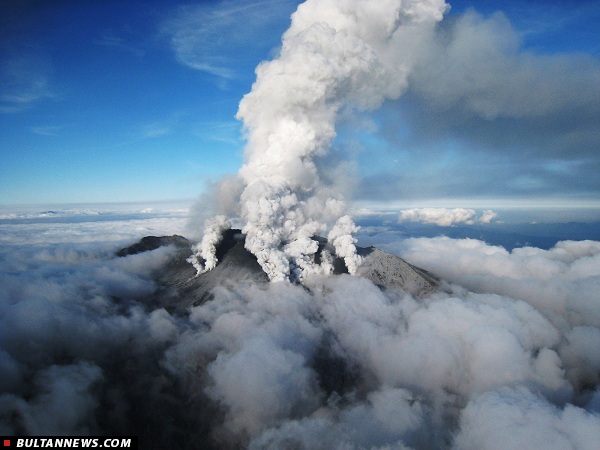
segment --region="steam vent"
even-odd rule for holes
[[[211,299],[212,295],[211,291],[218,286],[228,286],[231,282],[268,283],[268,278],[258,263],[257,258],[244,247],[245,237],[239,229],[230,229],[223,232],[223,236],[217,247],[218,265],[213,269],[198,275],[188,260],[192,253],[192,242],[181,236],[146,237],[137,243],[118,252],[119,257],[157,249],[162,246],[174,246],[178,249],[158,278],[161,289],[158,295],[163,306],[169,311],[182,313],[190,307],[199,305]],[[356,275],[370,280],[382,289],[401,289],[418,298],[427,297],[439,288],[439,280],[432,274],[408,263],[401,258],[373,247],[357,247],[357,253],[364,258]],[[335,257],[333,264],[333,276],[349,273],[342,258]],[[314,258],[319,259],[324,250],[335,253],[325,238],[316,237],[319,243],[319,249]]]

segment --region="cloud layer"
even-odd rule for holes
[[[214,290],[214,300],[191,308],[186,316],[173,315],[160,306],[164,295],[172,302],[172,293],[157,290],[152,277],[174,253],[168,248],[115,259],[116,242],[101,241],[101,226],[78,244],[55,238],[53,243],[25,243],[9,238],[0,247],[0,369],[0,433],[5,434],[79,434],[118,433],[139,434],[147,447],[210,448],[416,448],[596,448],[600,439],[599,375],[600,313],[596,300],[600,277],[600,243],[594,241],[564,242],[549,250],[522,248],[509,252],[476,240],[412,239],[385,245],[411,261],[454,283],[427,299],[417,300],[402,291],[382,291],[367,280],[351,276],[307,277],[306,287],[284,283],[246,284],[233,281]],[[45,233],[40,224],[36,230],[13,231],[19,235]]]

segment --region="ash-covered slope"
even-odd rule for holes
[[[358,271],[358,275],[370,280],[380,287],[385,289],[398,288],[402,289],[412,294],[417,297],[424,297],[430,295],[438,289],[439,285],[439,280],[433,275],[425,270],[412,265],[408,263],[401,258],[383,251],[374,247],[367,248],[358,248],[360,255],[364,256],[364,260]]]
[[[156,249],[161,246],[174,245],[179,249],[157,278],[162,288],[158,294],[160,303],[167,309],[172,311],[183,312],[190,306],[201,304],[213,297],[211,292],[215,287],[242,281],[261,283],[268,283],[268,278],[258,263],[256,257],[244,247],[245,236],[239,230],[232,229],[224,231],[222,240],[217,247],[218,265],[212,270],[196,276],[196,271],[187,260],[191,255],[191,242],[181,236],[147,237],[129,247],[119,250],[118,257]],[[437,278],[426,271],[410,264],[398,257],[373,247],[366,248],[358,247],[358,253],[365,258],[357,274],[370,280],[383,289],[402,289],[417,297],[424,297],[436,291],[439,285]],[[334,262],[334,274],[348,273],[342,258],[336,258]],[[325,238],[317,238],[320,244],[317,259],[323,250],[327,249],[333,254],[333,249]]]

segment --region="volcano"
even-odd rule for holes
[[[199,305],[213,298],[212,290],[218,286],[225,286],[240,282],[253,283],[269,283],[268,277],[259,264],[255,256],[245,248],[245,237],[239,229],[229,229],[224,232],[221,240],[217,247],[217,257],[219,262],[213,270],[197,275],[196,270],[187,260],[192,254],[192,242],[181,236],[147,236],[136,243],[117,252],[119,257],[150,251],[165,246],[174,246],[177,250],[157,276],[157,281],[160,287],[157,293],[157,301],[170,312],[183,313],[190,307]],[[357,252],[364,258],[357,275],[370,280],[382,289],[401,289],[418,298],[426,297],[439,289],[440,282],[436,276],[407,262],[403,259],[374,247],[357,247]],[[328,250],[331,254],[335,254],[333,247],[324,237],[314,237],[319,243],[319,251],[314,255],[318,263],[324,250]],[[335,257],[334,262],[334,276],[349,273],[342,258]]]

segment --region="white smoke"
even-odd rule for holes
[[[194,267],[197,271],[197,275],[213,269],[217,265],[216,248],[221,239],[223,232],[231,227],[231,223],[226,216],[218,215],[211,219],[207,219],[205,223],[205,231],[201,242],[194,247],[194,254],[188,260]],[[200,262],[198,256],[204,259],[204,268]]]
[[[350,217],[346,215],[340,218],[328,235],[328,239],[333,245],[338,256],[344,258],[344,261],[349,273],[352,275],[356,273],[363,259],[357,254],[355,245],[358,240],[351,235],[359,230]]]
[[[341,220],[332,232],[338,243],[335,248],[349,265],[349,273],[354,273],[360,262],[354,251],[352,233],[356,228],[349,217],[344,217],[345,205],[342,195],[325,183],[315,158],[326,154],[336,133],[335,127],[339,112],[344,108],[366,110],[376,108],[387,98],[397,98],[406,87],[411,61],[409,35],[417,38],[441,19],[447,7],[443,0],[427,0],[413,1],[391,0],[372,2],[352,0],[307,0],[293,13],[291,26],[284,35],[279,56],[271,61],[262,63],[256,68],[257,78],[250,93],[241,100],[237,117],[243,121],[247,134],[244,164],[239,173],[246,186],[241,198],[241,217],[246,238],[246,248],[254,254],[271,280],[301,280],[309,273],[323,273],[327,270],[313,262],[318,246],[312,237],[329,229],[337,219]]]

